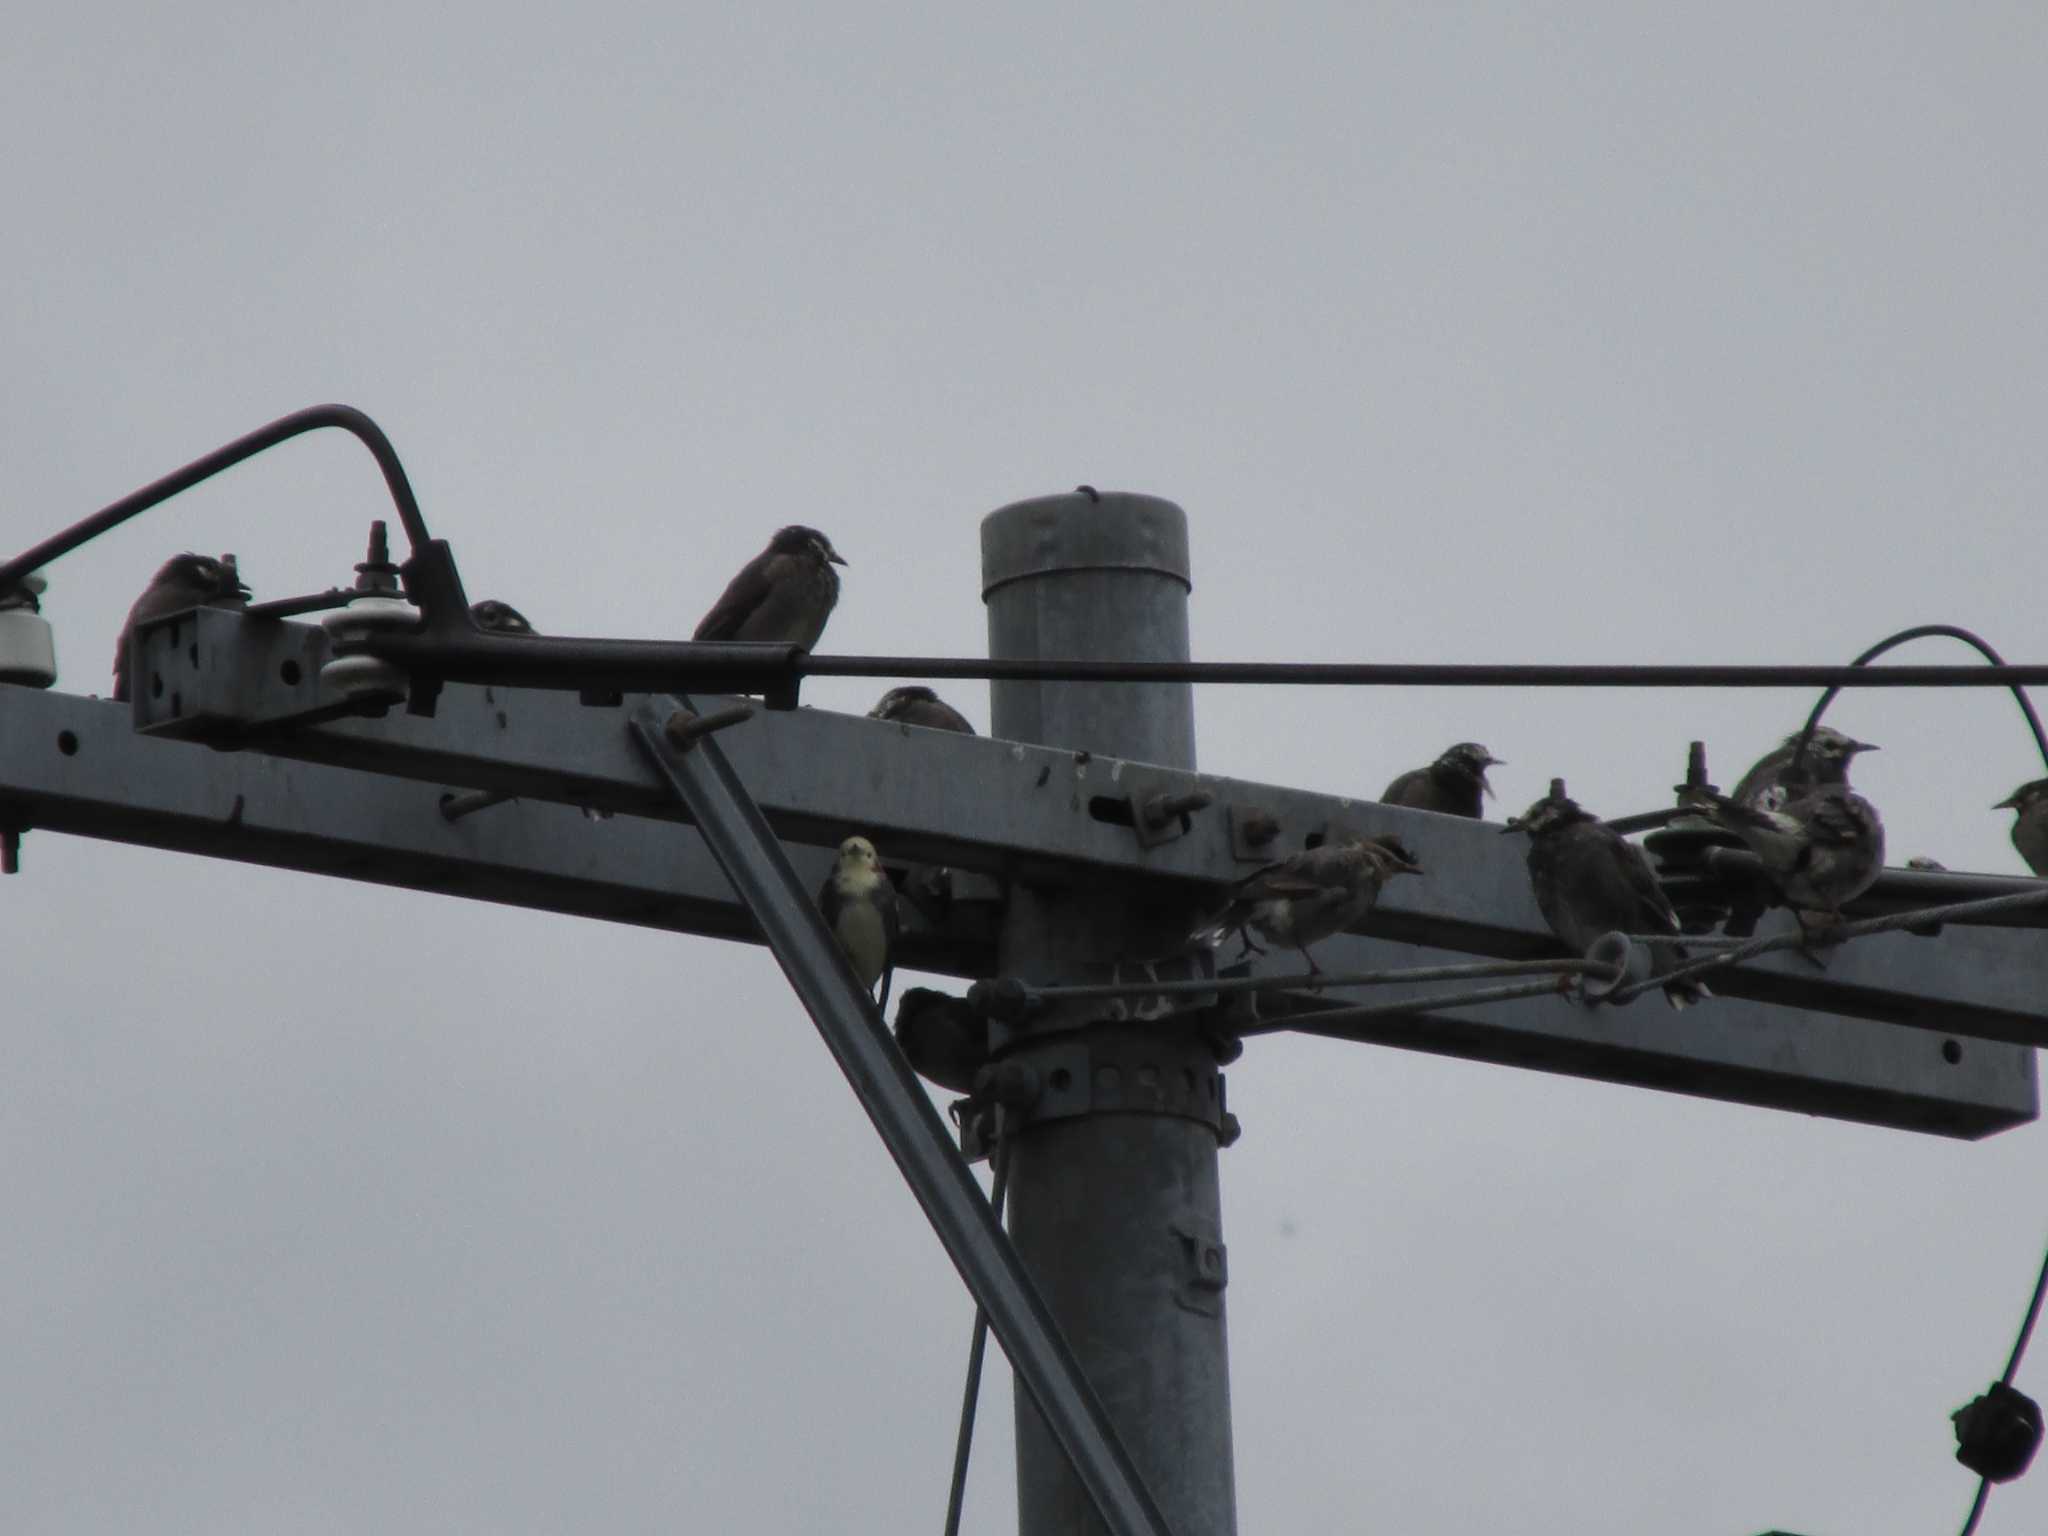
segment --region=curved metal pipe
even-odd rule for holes
[[[2005,667],[2007,663],[1987,642],[1968,630],[1948,624],[1928,624],[1907,629],[1889,637],[1859,655],[1850,665],[1858,669],[1898,645],[1920,638],[1941,637],[1957,639],[1975,648],[1993,667]],[[1825,710],[1840,691],[1840,685],[1831,685],[1824,691],[1801,731],[1788,777],[1795,779],[1802,770],[1809,741]],[[2022,685],[2016,682],[2010,688],[2032,732],[2044,763],[2048,768],[2048,737]]]
[[[308,432],[331,427],[350,432],[370,451],[382,472],[411,547],[417,552],[430,540],[413,490],[390,440],[368,415],[350,406],[324,403],[284,416],[135,491],[0,565],[0,594],[14,589],[25,575],[146,510],[255,455]]]

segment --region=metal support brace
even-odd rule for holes
[[[650,701],[634,713],[631,731],[669,789],[686,809],[747,907],[969,1288],[1108,1528],[1122,1536],[1168,1536],[1166,1523],[1063,1337],[923,1091],[903,1060],[766,822],[713,736],[702,736],[685,752],[670,751],[666,730],[678,707],[695,712],[689,700]]]

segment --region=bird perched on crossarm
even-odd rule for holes
[[[243,583],[233,562],[187,552],[167,560],[131,607],[120,634],[113,665],[113,699],[126,701],[130,696],[129,662],[132,632],[142,623],[198,606],[238,609],[245,607],[251,590]]]
[[[494,599],[485,599],[473,603],[470,608],[471,616],[481,630],[490,633],[520,636],[532,636],[538,633],[521,612],[507,603]]]
[[[1307,946],[1352,926],[1372,910],[1386,881],[1397,875],[1424,873],[1410,852],[1394,838],[1365,838],[1353,832],[1262,868],[1237,884],[1226,908],[1191,932],[1190,941],[1214,947],[1228,933],[1235,930],[1244,944],[1243,954],[1266,952],[1253,943],[1246,929],[1254,930],[1271,943],[1298,949],[1312,974],[1320,971]]]
[[[2017,813],[2011,832],[2012,843],[2035,875],[2048,877],[2048,778],[2041,778],[2023,785],[1995,807],[2014,809]]]
[[[693,638],[700,641],[752,641],[792,643],[808,649],[814,648],[839,597],[840,581],[832,566],[847,564],[823,533],[799,524],[778,529],[764,550],[741,568],[697,627]]]
[[[1879,749],[1873,744],[1861,742],[1827,726],[1815,726],[1796,775],[1792,767],[1799,743],[1799,733],[1793,733],[1777,748],[1761,757],[1743,776],[1728,797],[1741,805],[1776,811],[1814,789],[1847,785],[1851,761],[1859,754]]]
[[[1808,913],[1839,921],[1842,906],[1869,888],[1882,870],[1885,853],[1884,829],[1878,813],[1868,800],[1840,784],[1815,789],[1773,812],[1742,804],[1730,796],[1712,796],[1708,814],[1717,824],[1738,835],[1759,857],[1764,873],[1806,930]]]
[[[1614,831],[1555,786],[1552,793],[1509,822],[1503,833],[1525,832],[1530,838],[1526,862],[1536,903],[1550,929],[1581,957],[1605,934],[1678,934],[1681,925],[1643,850]],[[1676,1011],[1712,995],[1694,979],[1667,983],[1664,995]],[[1652,976],[1662,976],[1686,962],[1687,955],[1680,946],[1658,944],[1650,947]]]
[[[964,716],[943,701],[926,685],[909,685],[889,690],[868,713],[869,718],[973,735],[974,729]]]
[[[862,986],[872,991],[880,980],[878,1008],[886,1010],[893,969],[893,952],[900,928],[900,913],[895,889],[880,864],[875,846],[865,837],[850,836],[839,845],[836,866],[821,888],[818,901],[827,925],[845,951]]]
[[[1478,819],[1481,815],[1483,797],[1493,793],[1485,775],[1486,768],[1502,764],[1481,744],[1463,741],[1448,748],[1430,765],[1412,770],[1395,777],[1380,798],[1382,803]]]

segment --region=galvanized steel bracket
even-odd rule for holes
[[[1186,1310],[1208,1317],[1221,1317],[1223,1309],[1223,1293],[1227,1286],[1227,1248],[1222,1239],[1219,1223],[1191,1211],[1174,1219],[1169,1230],[1179,1246],[1182,1260],[1182,1274],[1174,1294],[1175,1303]]]

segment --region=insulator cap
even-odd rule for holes
[[[357,641],[377,632],[410,631],[421,623],[421,612],[403,599],[375,594],[356,598],[345,607],[325,613],[320,621],[332,642]],[[355,700],[383,700],[396,703],[407,695],[408,675],[398,666],[369,655],[334,656],[321,669],[322,684]]]
[[[2003,1382],[1994,1382],[1987,1392],[1951,1415],[1958,1443],[1955,1459],[1991,1482],[2007,1482],[2025,1473],[2042,1439],[2043,1425],[2040,1407],[2030,1398]]]

